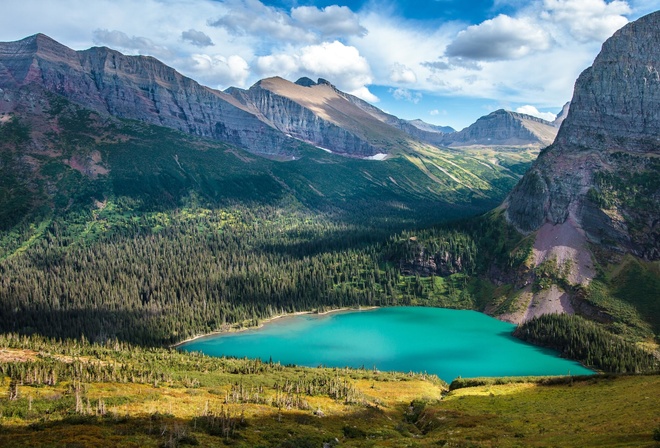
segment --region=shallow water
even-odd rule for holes
[[[532,346],[511,336],[515,326],[474,311],[416,307],[395,307],[363,311],[340,312],[323,315],[301,315],[282,318],[269,323],[262,328],[243,332],[215,335],[198,339],[182,345],[179,349],[202,352],[208,355],[259,358],[276,362],[306,366],[361,367],[389,370],[433,373],[448,382],[458,377],[588,374],[594,373],[578,363],[560,358],[556,352]]]

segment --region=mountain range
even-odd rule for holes
[[[461,132],[452,132],[453,128],[433,126],[420,120],[407,121],[386,113],[359,98],[340,91],[327,81],[303,78],[294,83],[278,78],[263,79],[247,90],[230,88],[223,92],[202,86],[151,57],[125,55],[104,46],[76,52],[41,33],[19,41],[0,44],[0,89],[16,89],[22,86],[37,85],[94,111],[121,118],[128,118],[230,143],[258,155],[294,157],[297,142],[302,141],[350,157],[372,157],[380,154],[389,155],[402,151],[413,151],[421,145],[450,146],[482,145],[489,146],[544,146],[550,143],[556,134],[556,127],[546,121],[527,115],[501,111],[494,112]]]
[[[401,292],[400,300],[415,301],[420,293],[430,304],[477,308],[517,324],[549,312],[579,313],[613,323],[611,303],[632,305],[653,328],[660,324],[657,301],[643,299],[641,305],[626,295],[637,278],[646,278],[637,297],[652,297],[657,289],[656,266],[660,253],[658,178],[658,95],[656,13],[623,28],[607,41],[595,62],[577,80],[573,97],[553,123],[515,112],[498,110],[459,131],[395,117],[358,98],[340,91],[327,80],[267,78],[246,89],[230,88],[223,92],[202,86],[151,57],[128,56],[104,47],[75,52],[42,34],[0,45],[0,109],[2,158],[0,192],[0,227],[2,233],[0,259],[14,259],[54,232],[55,223],[82,220],[82,227],[71,226],[72,240],[101,240],[127,226],[127,216],[156,213],[177,216],[178,211],[202,204],[211,209],[243,204],[305,211],[380,235],[483,213],[501,204],[495,214],[506,221],[506,231],[499,221],[480,233],[436,239],[411,236],[406,249],[385,247],[380,263],[399,265],[400,275],[449,277],[479,273],[495,290],[463,282],[460,296],[422,286],[426,280],[416,279]],[[403,287],[388,273],[388,288]],[[594,298],[606,289],[609,305]],[[499,254],[478,260],[475,253]],[[273,314],[261,308],[258,316]]]

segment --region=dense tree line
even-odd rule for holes
[[[532,343],[560,351],[562,356],[579,361],[586,365],[608,372],[621,373],[637,373],[659,371],[660,363],[653,355],[616,335],[612,334],[595,323],[576,315],[558,314],[551,314],[537,317],[519,326],[514,332],[514,336]]]
[[[361,306],[420,305],[473,308],[475,302],[465,288],[466,277],[461,275],[446,280],[402,275],[397,264],[386,262],[382,254],[387,243],[384,234],[359,225],[333,221],[305,213],[282,213],[278,208],[250,208],[238,206],[230,209],[196,209],[176,212],[129,215],[95,215],[90,219],[53,220],[43,231],[43,236],[25,251],[12,254],[0,262],[0,331],[42,334],[61,337],[85,337],[96,342],[114,338],[144,344],[169,344],[196,334],[214,331],[233,324],[251,324],[273,315],[304,310]],[[473,244],[465,249],[465,237],[455,232],[446,232],[441,244],[446,250],[457,251],[467,260],[475,257]]]

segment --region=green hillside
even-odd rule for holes
[[[0,338],[0,387],[8,393],[0,395],[0,445],[16,447],[84,447],[107,446],[146,447],[206,446],[265,447],[316,447],[323,446],[374,447],[494,447],[548,446],[579,447],[654,446],[660,434],[656,397],[660,394],[660,376],[479,379],[454,381],[450,388],[433,376],[363,370],[289,367],[249,360],[215,358],[161,349],[144,349],[111,340],[103,345],[67,341],[59,342],[10,335]]]

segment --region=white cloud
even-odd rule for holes
[[[260,76],[272,76],[277,75],[291,78],[304,76],[325,78],[334,84],[341,90],[348,92],[368,101],[378,101],[376,97],[368,91],[367,85],[372,84],[372,76],[369,64],[355,47],[345,45],[337,40],[314,45],[310,45],[285,53],[273,54],[256,58],[255,67]]]
[[[130,37],[125,33],[117,30],[97,29],[93,31],[93,39],[95,44],[107,46],[111,48],[142,54],[158,56],[170,56],[171,52],[165,47],[157,45],[152,41],[145,37],[136,36]]]
[[[518,59],[527,55],[531,52],[547,50],[550,46],[551,42],[549,34],[530,20],[526,18],[513,18],[506,15],[499,15],[493,19],[487,20],[478,25],[473,25],[458,33],[455,40],[446,48],[446,55],[450,57],[463,58],[470,60],[491,61],[499,60]]]
[[[429,111],[429,115],[434,116],[438,116],[440,113],[441,112],[437,109],[436,109]]]
[[[241,87],[245,86],[249,73],[249,68],[248,64],[241,56],[233,55],[226,58],[223,56],[212,56],[204,54],[193,54],[191,57],[194,62],[193,69],[200,72],[204,72],[205,76],[213,78],[215,85],[228,86],[237,86]]]
[[[402,64],[397,63],[392,66],[389,79],[395,83],[407,83],[411,84],[417,82],[417,77],[414,71]]]
[[[273,39],[283,42],[312,42],[316,39],[313,33],[297,25],[285,11],[274,7],[267,6],[258,0],[231,0],[224,3],[228,8],[227,12],[219,17],[209,22],[211,26],[223,28],[233,35],[251,35]]]
[[[367,87],[364,86],[357,89],[347,92],[348,93],[364,100],[371,103],[376,103],[380,101],[378,97],[371,93]]]
[[[270,55],[258,57],[254,67],[259,76],[264,77],[279,76],[286,77],[296,73],[300,67],[299,59],[295,55],[283,54],[273,54],[275,55]]]
[[[395,89],[390,89],[389,91],[395,99],[407,101],[416,104],[423,98],[422,94],[418,92],[411,92],[410,90],[403,88],[399,88]]]
[[[626,24],[628,20],[623,14],[631,14],[631,9],[627,2],[617,0],[607,3],[602,0],[544,0],[543,11],[539,17],[544,20],[554,23],[567,30],[576,39],[581,42],[587,42],[592,41],[601,42],[609,37],[617,30]]]
[[[318,30],[322,36],[329,38],[334,37],[341,37],[353,35],[360,36],[367,34],[367,29],[360,25],[359,18],[355,13],[345,6],[331,5],[322,9],[312,6],[303,6],[291,9],[291,17],[302,26]]]
[[[516,108],[516,112],[529,115],[543,119],[547,121],[552,121],[556,118],[555,114],[548,112],[540,112],[535,106],[529,105],[525,105],[520,107]]]
[[[324,77],[347,90],[354,91],[366,86],[372,82],[371,70],[368,62],[355,47],[345,45],[337,41],[304,47],[300,50],[299,57],[301,69],[311,74]]]

